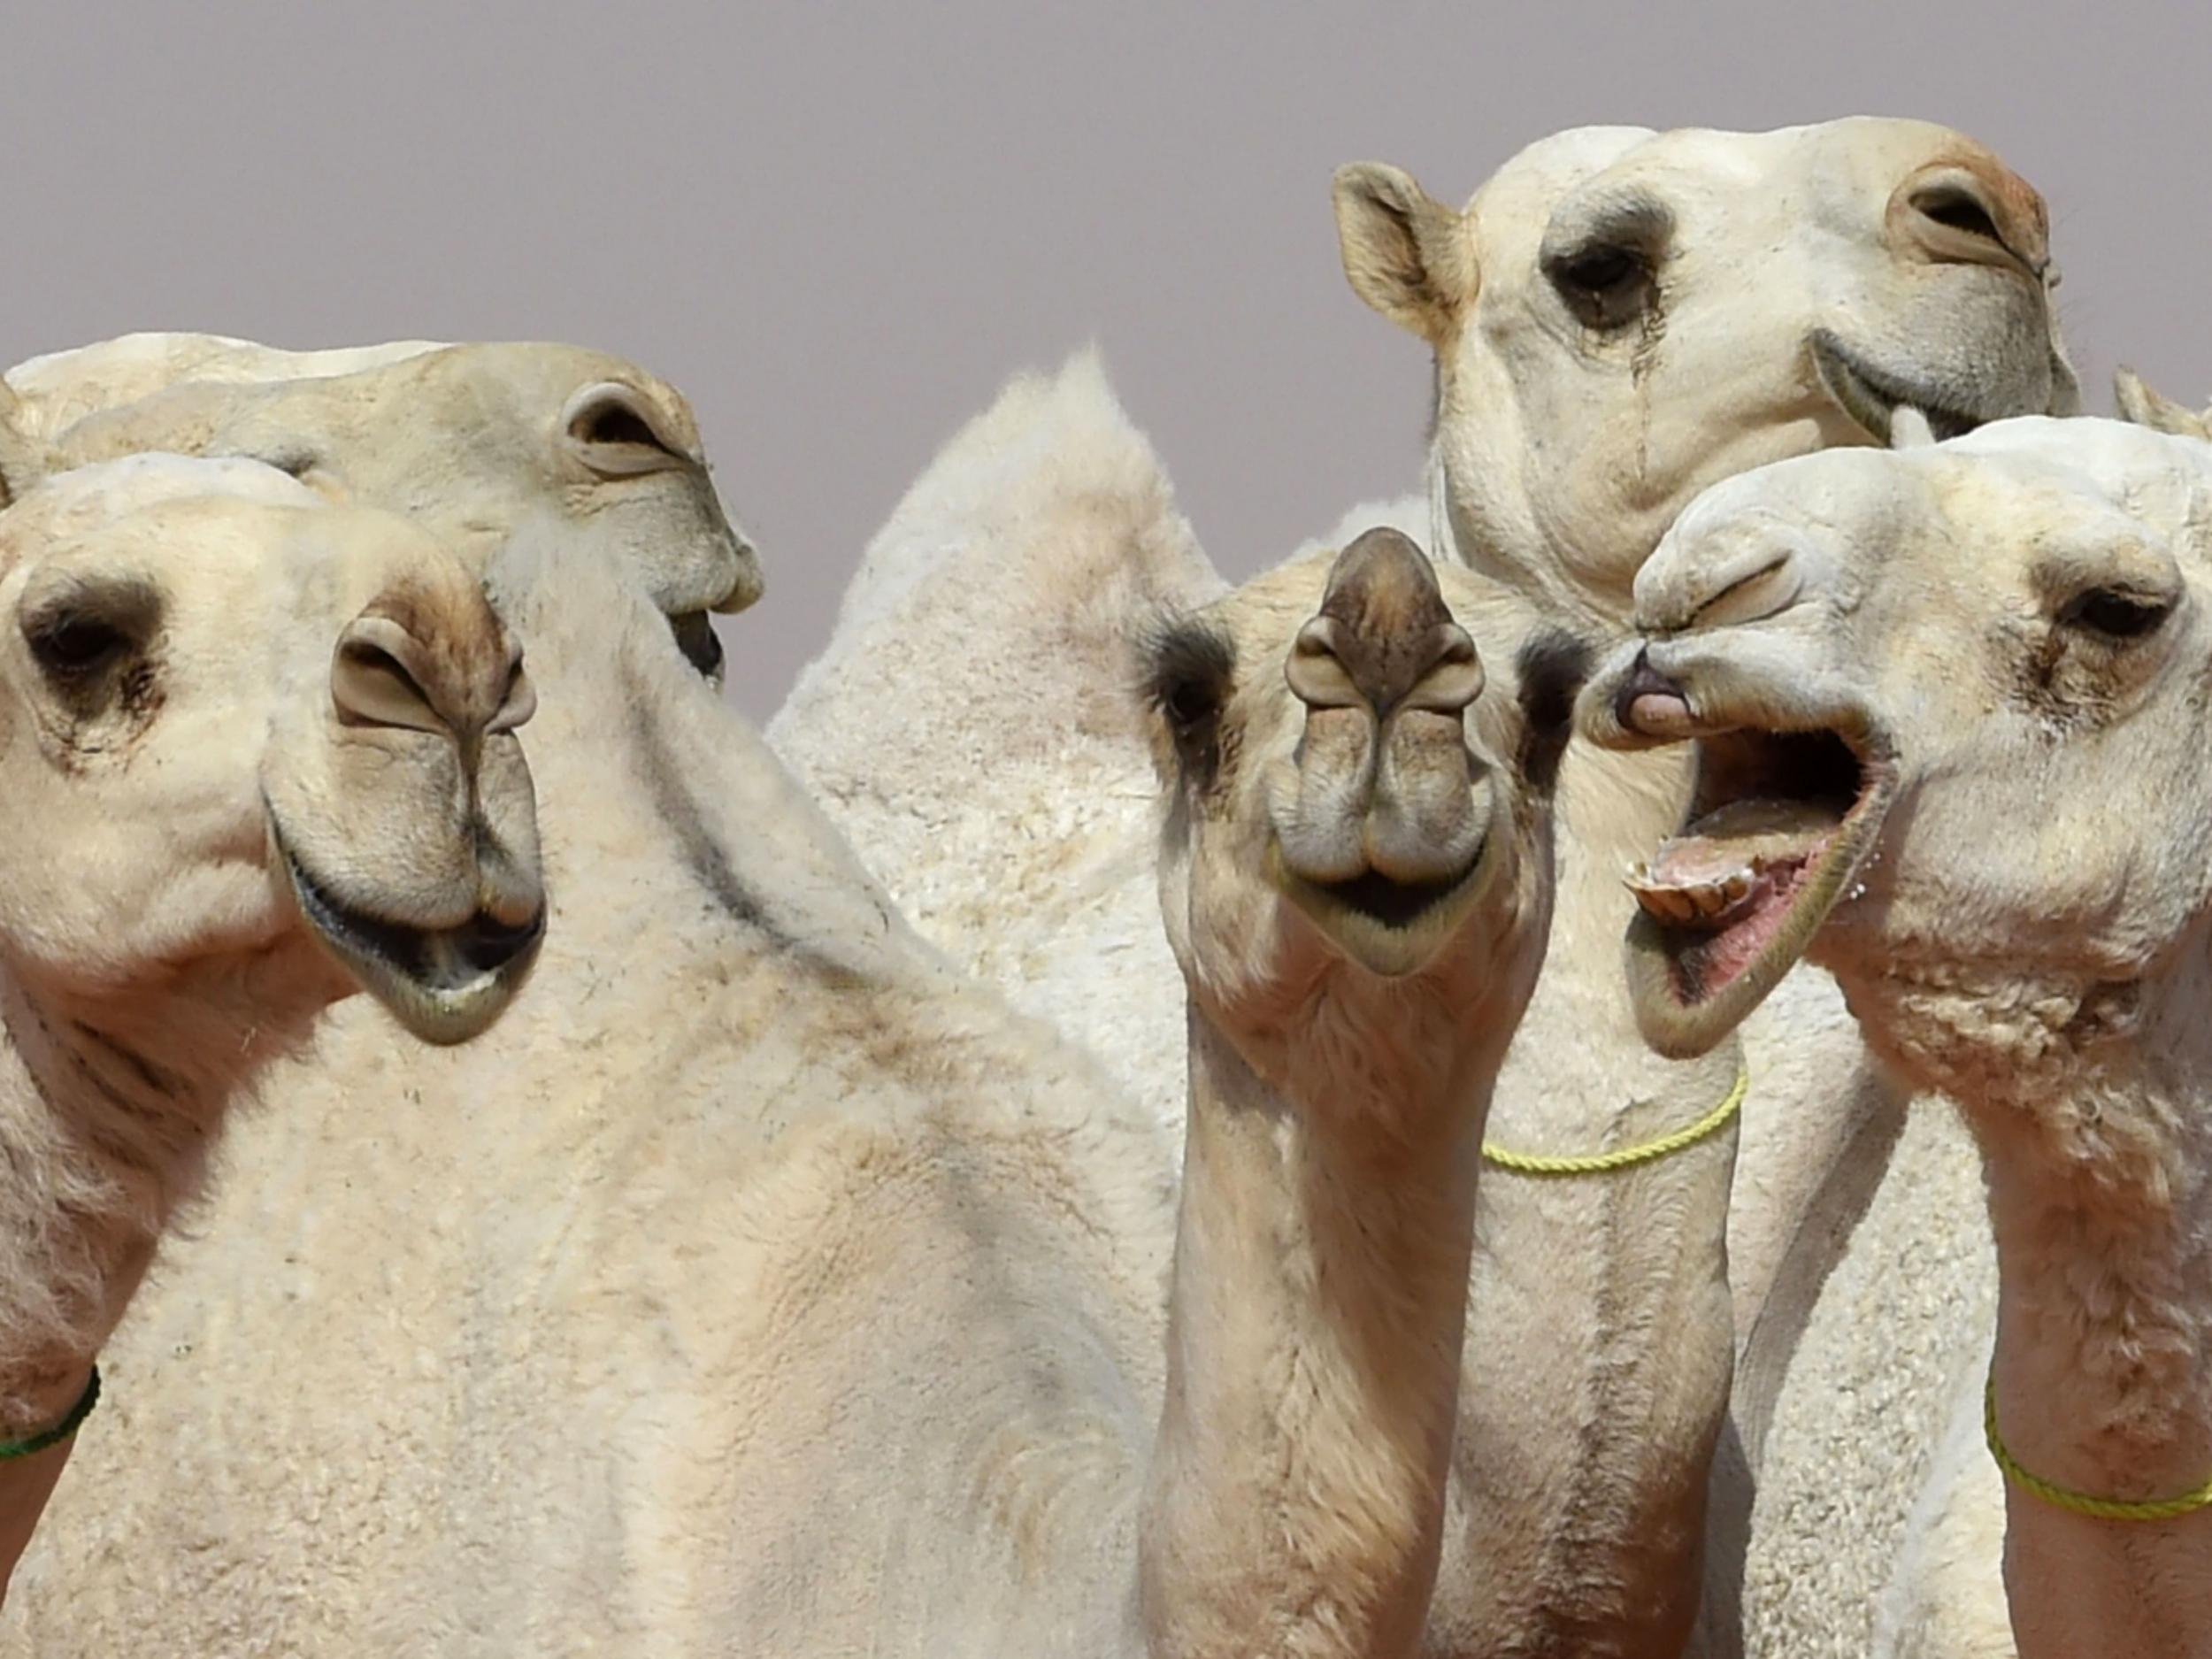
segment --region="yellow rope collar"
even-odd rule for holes
[[[1987,1447],[1995,1463],[2007,1478],[2036,1498],[2062,1509],[2089,1517],[2111,1520],[2154,1521],[2171,1519],[2212,1506],[2212,1480],[2181,1495],[2155,1501],[2124,1502],[2101,1499],[2070,1490],[2030,1473],[2016,1462],[2001,1438],[1997,1421],[1993,1361],[1992,1371],[1985,1389],[1985,1427]]]
[[[1721,1102],[1694,1124],[1644,1144],[1597,1154],[1557,1156],[1515,1152],[1485,1141],[1481,1156],[1490,1164],[1523,1174],[1555,1177],[1604,1173],[1659,1159],[1710,1137],[1736,1117],[1747,1094],[1749,1081],[1747,1063],[1740,1059],[1736,1080]]]

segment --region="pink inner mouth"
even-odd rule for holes
[[[1840,815],[1826,803],[1756,798],[1729,803],[1697,818],[1679,834],[1663,844],[1648,864],[1631,872],[1628,883],[1642,908],[1661,925],[1676,999],[1685,1007],[1705,1002],[1747,970],[1774,941],[1840,825]]]

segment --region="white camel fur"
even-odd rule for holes
[[[1685,826],[1653,856],[1630,954],[1640,1016],[1657,1043],[1684,1052],[1716,1040],[1801,952],[1832,970],[1874,1047],[1906,1076],[1960,1102],[1985,1161],[2000,1276],[1993,1394],[2001,1441],[2029,1477],[2094,1501],[2134,1505],[2212,1489],[2212,1053],[2201,1012],[2212,983],[2212,774],[2200,717],[2212,667],[2212,445],[2114,423],[2020,420],[1895,456],[1824,456],[1791,462],[1717,488],[1686,513],[1636,579],[1636,623],[1649,637],[1628,646],[1586,705],[1592,734],[1619,744],[1701,738],[1701,780]],[[2088,1515],[2015,1477],[2005,1492],[2004,1580],[2021,1659],[2212,1653],[2212,1497],[2176,1516]],[[1717,915],[1662,902],[1720,884],[1732,897]],[[1958,1651],[1926,1630],[1897,1632],[1914,1652]],[[1966,1354],[1987,1351],[1981,1332],[1958,1333]]]
[[[144,457],[78,472],[27,492],[0,517],[0,1436],[19,1440],[58,1421],[78,1397],[173,1217],[194,1196],[227,1112],[337,1000],[365,989],[414,1034],[446,1043],[475,1036],[503,1009],[528,966],[544,921],[529,780],[514,733],[532,706],[513,648],[465,568],[423,533],[388,515],[326,506],[296,482],[257,464]],[[66,1442],[0,1467],[0,1590],[69,1454]]]
[[[1411,1650],[1436,1556],[1486,1083],[1538,968],[1548,895],[1546,787],[1574,671],[1547,652],[1484,668],[1451,615],[1534,633],[1512,602],[1386,535],[1290,567],[1157,633],[1146,672],[1169,795],[1158,895],[1191,984],[1192,1115],[1180,1219],[1157,1130],[1080,1055],[921,946],[756,737],[685,668],[655,616],[569,549],[504,556],[493,587],[528,648],[541,707],[533,736],[552,887],[589,871],[595,902],[557,917],[534,989],[488,1042],[426,1058],[347,1044],[347,1088],[411,1087],[431,1106],[368,1125],[326,1091],[311,1135],[237,1141],[223,1196],[275,1225],[273,1283],[230,1285],[217,1319],[180,1293],[153,1304],[131,1351],[190,1347],[191,1384],[149,1392],[141,1443],[101,1442],[103,1479],[64,1493],[5,1624],[9,1650],[96,1649],[130,1632],[192,1652],[249,1627],[264,1644],[321,1652],[1054,1652],[1389,1654]],[[280,1333],[295,1356],[294,1385],[219,1436],[171,1436],[204,1399],[247,1388]],[[309,1211],[297,1191],[355,1171]]]
[[[406,340],[372,346],[295,351],[229,336],[181,332],[139,332],[28,359],[4,372],[5,385],[18,401],[19,424],[36,437],[51,438],[88,414],[131,403],[186,381],[246,384],[345,374],[438,349],[443,342]]]
[[[1979,145],[1921,123],[1850,121],[1762,135],[1591,129],[1546,140],[1504,166],[1463,213],[1441,207],[1390,169],[1352,169],[1339,184],[1347,265],[1371,300],[1440,341],[1436,479],[1459,554],[1593,633],[1624,626],[1633,571],[1678,510],[1714,478],[1782,455],[1888,436],[1890,396],[1908,396],[1945,424],[2076,401],[2048,311],[2040,201]],[[1179,1011],[1141,877],[1141,758],[1095,687],[1133,594],[1202,592],[1216,581],[1172,507],[1158,464],[1087,365],[1016,389],[943,452],[870,550],[830,645],[769,731],[926,933],[1095,1050],[1171,1122],[1181,1078],[1160,1068]],[[1792,1340],[1865,1192],[1821,1182],[1855,1134],[1874,1145],[1849,1168],[1870,1188],[1897,1118],[1830,985],[1801,973],[1751,1033],[1754,1102],[1730,1210],[1731,1135],[1605,1181],[1485,1183],[1456,1455],[1463,1458],[1429,1640],[1434,1653],[1485,1653],[1554,1640],[1588,1653],[1669,1651],[1694,1609],[1704,1479],[1737,1340],[1749,1347],[1731,1436],[1755,1458]],[[1617,941],[1629,904],[1617,878],[1651,826],[1672,821],[1686,781],[1676,757],[1605,756],[1575,746],[1559,784],[1563,860],[1549,966],[1499,1084],[1493,1137],[1519,1149],[1578,1153],[1640,1142],[1700,1118],[1731,1087],[1732,1056],[1686,1066],[1650,1056],[1618,992]],[[1773,1579],[1804,1601],[1807,1643],[1855,1640],[1807,1564],[1782,1557]],[[1717,1525],[1718,1571],[1740,1573],[1747,1494],[1738,1481]],[[1867,1548],[1893,1550],[1916,1467]],[[1002,721],[998,686],[1054,718]],[[1973,1178],[1970,1149],[1959,1145],[1935,1168]],[[1386,515],[1421,535],[1419,503]],[[1948,1379],[1921,1406],[1932,1431]]]
[[[494,342],[439,347],[418,342],[297,354],[204,334],[139,334],[35,360],[9,373],[10,388],[20,387],[0,444],[32,470],[49,471],[139,451],[252,456],[293,473],[327,495],[405,511],[480,564],[522,521],[543,514],[634,571],[704,671],[718,674],[722,656],[706,613],[739,611],[758,599],[763,586],[756,553],[716,501],[694,414],[680,391],[637,365],[602,353],[566,345]]]

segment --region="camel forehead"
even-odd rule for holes
[[[1824,200],[1866,199],[1878,208],[1901,178],[1916,168],[1946,159],[2017,183],[1987,148],[1950,128],[1909,119],[1858,117],[1755,133],[1701,128],[1585,127],[1554,134],[1513,157],[1479,189],[1469,205],[1481,247],[1494,258],[1502,249],[1535,249],[1545,227],[1564,203],[1586,196],[1643,190],[1670,203],[1717,200],[1778,213],[1801,211],[1806,196]]]
[[[296,479],[273,466],[246,457],[200,457],[163,453],[136,453],[51,474],[12,507],[0,522],[19,548],[42,537],[85,534],[123,518],[172,502],[212,498],[296,508],[320,507],[323,499]]]

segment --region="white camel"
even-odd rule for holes
[[[2202,1006],[2212,987],[2212,766],[2201,741],[2201,706],[2212,664],[2212,446],[2115,423],[2019,420],[1902,455],[1810,457],[1728,482],[1686,511],[1636,580],[1636,621],[1648,639],[1627,646],[1586,705],[1592,733],[1614,743],[1701,739],[1697,794],[1640,879],[1647,913],[1630,933],[1631,978],[1644,1028],[1670,1052],[1717,1041],[1800,955],[1834,971],[1875,1048],[1906,1076],[1960,1102],[1985,1163],[2000,1279],[1986,1438],[2006,1465],[2002,1574],[2021,1659],[2212,1653],[2212,1133],[2202,1117],[2212,1067]],[[1944,1585],[1892,1639],[1915,1654],[2004,1652],[1994,1555],[1935,1562]],[[1975,1367],[1990,1351],[1985,1330],[1957,1330],[1953,1341]]]
[[[404,511],[480,562],[526,518],[546,515],[628,566],[665,612],[703,672],[718,674],[723,657],[707,613],[740,611],[759,597],[763,581],[753,547],[729,525],[712,487],[694,415],[680,391],[630,362],[567,345],[493,342],[439,347],[418,342],[297,354],[204,334],[134,335],[18,365],[8,383],[19,388],[0,435],[0,461],[42,472],[139,451],[253,456],[293,473],[326,495]]]
[[[923,947],[758,740],[686,669],[655,615],[573,549],[511,549],[493,586],[528,646],[541,703],[533,744],[553,891],[589,872],[592,902],[557,915],[534,987],[484,1047],[419,1056],[365,1041],[327,1041],[288,1132],[234,1140],[213,1235],[118,1345],[138,1413],[56,1505],[1,1626],[6,1651],[92,1651],[150,1639],[176,1651],[440,1652],[1400,1653],[1417,1640],[1438,1544],[1485,1097],[1540,958],[1549,887],[1546,793],[1575,671],[1545,649],[1484,667],[1458,624],[1534,634],[1516,603],[1386,534],[1288,568],[1157,633],[1146,674],[1170,796],[1158,894],[1189,979],[1193,1108],[1181,1205],[1157,1128],[1078,1052]],[[235,1265],[223,1240],[249,1220],[274,1231],[219,1299],[185,1291]],[[347,1100],[363,1089],[419,1094],[426,1110],[365,1117]],[[293,1357],[284,1388],[261,1386],[277,1342]]]
[[[1732,470],[1824,445],[1885,441],[1895,397],[1949,425],[2077,402],[2049,310],[2042,205],[2031,189],[1971,140],[1915,122],[1847,121],[1762,135],[1590,129],[1548,139],[1507,164],[1463,213],[1439,205],[1392,169],[1349,169],[1338,188],[1348,270],[1367,297],[1438,344],[1437,493],[1457,553],[1595,634],[1625,626],[1633,571],[1684,503]],[[1096,687],[1131,595],[1203,591],[1211,581],[1153,457],[1087,362],[1018,386],[943,452],[870,550],[826,654],[809,670],[769,733],[927,933],[1096,1051],[1171,1121],[1182,1080],[1157,1065],[1180,1015],[1142,886],[1141,760]],[[1899,1120],[1830,984],[1801,972],[1750,1033],[1753,1102],[1727,1224],[1732,1138],[1727,1129],[1677,1155],[1601,1180],[1493,1179],[1484,1186],[1451,1530],[1429,1640],[1435,1653],[1485,1653],[1555,1640],[1585,1653],[1670,1651],[1693,1613],[1707,1456],[1724,1427],[1732,1471],[1712,1525],[1717,1653],[1734,1647],[1749,1494],[1740,1465],[1758,1459],[1788,1359],[1842,1236],[1869,1200]],[[1511,1149],[1571,1155],[1638,1148],[1703,1119],[1731,1094],[1733,1057],[1686,1066],[1650,1056],[1618,989],[1619,871],[1679,808],[1687,772],[1678,756],[1610,757],[1575,747],[1561,779],[1562,883],[1548,969],[1499,1084],[1493,1138]],[[1865,1422],[1899,1421],[1898,1467],[1866,1505],[1867,1550],[1893,1553],[1947,1393],[1948,1376],[1916,1377],[1901,1401],[1863,1390]],[[1863,1652],[1865,1609],[1833,1607],[1820,1581],[1818,1546],[1771,1557],[1779,1593],[1801,1602],[1803,1640]],[[1792,1414],[1783,1503],[1832,1502]],[[1915,1179],[1976,1179],[1962,1141],[1912,1164]],[[1744,1350],[1733,1423],[1720,1421],[1735,1346]],[[1002,721],[1008,690],[1050,720]],[[1417,501],[1381,514],[1418,532],[1428,510]],[[1855,1421],[1824,1400],[1809,1432]],[[1935,1321],[1897,1338],[1940,1340]]]
[[[229,336],[183,332],[140,332],[27,359],[4,372],[5,385],[19,401],[22,426],[37,436],[52,437],[89,413],[134,402],[185,381],[248,383],[345,374],[439,349],[443,342],[403,341],[370,346],[298,351]]]
[[[227,1113],[336,1000],[365,989],[415,1035],[446,1043],[477,1035],[504,1008],[534,954],[544,920],[529,780],[514,733],[532,707],[517,656],[475,582],[452,554],[390,515],[328,507],[295,481],[252,463],[149,457],[77,472],[27,493],[0,519],[0,1592],[69,1453],[67,1433],[97,1395],[93,1366],[178,1210],[193,1198]]]

